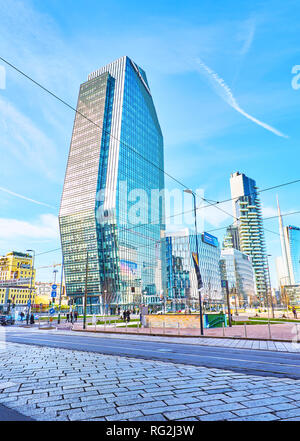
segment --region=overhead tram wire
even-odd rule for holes
[[[38,82],[21,70],[7,60],[0,56],[0,60],[1,60],[6,64],[40,88],[53,97],[69,108],[77,114],[81,116],[91,123],[105,132],[111,137],[119,142],[132,151],[137,155],[156,168],[167,176],[186,189],[190,189],[186,185],[176,178],[142,155],[131,146],[113,135],[103,127],[101,126],[79,111],[63,99]],[[200,198],[205,201],[208,202],[208,206],[212,206],[229,215],[238,220],[235,216],[222,209],[217,205],[224,203],[238,198],[232,198],[225,200],[221,201],[217,201],[210,203],[208,199],[201,197]],[[253,193],[261,193],[265,191],[292,184],[300,181],[300,180],[295,180],[288,183],[284,183],[277,186],[273,186]],[[198,207],[201,208],[206,208],[204,207]],[[198,195],[195,196],[199,197]]]
[[[145,157],[137,151],[131,146],[113,135],[103,127],[98,124],[85,115],[56,94],[38,82],[21,70],[7,60],[0,56],[0,60],[1,60],[20,74],[26,78],[37,86],[69,108],[77,114],[81,116],[91,123],[105,132],[111,137],[119,142],[125,146],[147,162],[158,169],[160,171],[186,189],[190,189],[186,185],[176,178]],[[208,206],[212,206],[229,215],[235,217],[224,210],[223,210],[218,207],[219,204],[227,202],[237,198],[233,198],[221,201],[215,201],[214,203],[210,203],[208,199],[201,197],[200,198],[205,201],[208,202]],[[288,183],[284,183],[277,186],[273,186],[263,190],[258,191],[255,193],[261,193],[261,192],[280,187],[298,182],[300,182],[300,179]],[[204,206],[199,208],[205,208]],[[195,196],[199,197],[198,195]]]
[[[226,229],[233,225],[234,224],[230,224],[223,227],[214,228],[214,229],[205,230],[205,232],[209,233]],[[61,250],[61,246],[60,248],[50,250],[35,254],[37,256],[50,253]],[[300,210],[295,212],[285,213],[281,214],[282,217],[288,216],[294,214],[299,214]],[[279,232],[275,232],[264,227],[263,228],[264,230],[269,232],[280,236]],[[267,220],[272,219],[277,217],[279,216],[270,216],[272,217],[267,217],[261,219],[263,220]],[[157,244],[161,242],[161,241],[165,239],[163,238],[159,240],[154,240]],[[150,245],[149,245],[145,245],[139,248],[150,247]],[[203,230],[202,232],[198,234],[204,233],[204,231]],[[144,236],[147,237],[148,239],[148,236]],[[137,227],[139,226],[138,224]]]

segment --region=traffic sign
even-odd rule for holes
[[[31,305],[31,301],[29,300],[28,299],[27,306],[30,306]]]
[[[55,284],[52,285],[52,290],[56,291],[55,290],[57,289],[57,285]]]
[[[56,297],[56,291],[52,291],[51,293],[51,297],[54,298]]]
[[[53,315],[55,313],[55,309],[53,308],[52,307],[49,311],[50,315]]]

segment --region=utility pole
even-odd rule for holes
[[[30,287],[30,289],[29,303],[28,310],[28,314],[30,317],[31,309],[31,305],[32,289],[33,277],[34,267],[35,255],[35,251],[30,249],[25,251],[30,252],[33,254],[32,259],[31,278]]]
[[[88,271],[88,252],[87,250],[86,261],[86,269],[85,286],[84,304],[83,325],[83,329],[86,329],[86,316],[87,298],[87,289]]]
[[[197,222],[197,216],[196,201],[196,197],[195,193],[191,190],[189,189],[185,189],[184,192],[191,194],[192,194],[193,198],[194,206],[194,213],[195,229],[196,245],[197,263],[199,267],[199,256],[198,241]],[[202,336],[203,334],[203,326],[202,307],[201,289],[198,285],[199,302],[200,322],[200,330]]]
[[[61,310],[62,293],[63,285],[63,276],[64,260],[62,255],[62,261],[61,272],[61,276],[60,293],[59,302],[58,319],[58,324],[60,324]]]
[[[229,289],[228,285],[228,281],[226,280],[222,280],[222,287],[225,287],[226,289],[227,304],[228,314],[228,319],[229,327],[232,327],[231,317],[230,304]]]
[[[273,256],[271,254],[267,254],[266,259],[267,257],[267,262],[268,278],[268,282],[269,286],[268,289],[268,293],[270,292],[271,309],[272,313],[272,318],[274,319],[275,317],[273,301],[272,296],[272,289],[271,285],[270,272],[268,256],[269,257]]]

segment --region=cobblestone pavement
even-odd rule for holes
[[[62,420],[151,421],[179,420],[184,421],[238,420],[245,421],[300,420],[300,380],[257,376],[236,373],[224,370],[106,355],[72,350],[7,343],[6,348],[0,351],[0,403],[36,420]]]

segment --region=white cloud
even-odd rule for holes
[[[40,216],[35,221],[31,222],[15,219],[4,218],[0,218],[0,239],[8,240],[13,239],[19,238],[40,239],[52,239],[57,240],[59,236],[58,219],[57,217],[51,214],[44,214]]]
[[[37,201],[26,196],[13,192],[10,190],[3,187],[0,187],[0,191],[2,191],[9,194],[14,196],[28,201],[39,205],[47,206],[51,208],[55,208],[50,205],[43,202]]]
[[[218,95],[228,104],[238,112],[253,122],[271,132],[278,136],[286,138],[289,137],[275,128],[266,123],[259,120],[253,116],[249,114],[241,108],[233,94],[230,88],[220,76],[209,67],[198,57],[195,61],[199,67],[195,67],[198,71],[206,76],[212,85]]]

